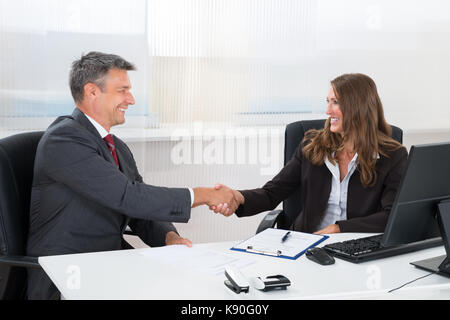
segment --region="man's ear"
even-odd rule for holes
[[[99,95],[101,90],[100,89],[96,84],[92,83],[88,83],[84,85],[84,98],[90,100],[95,99]]]

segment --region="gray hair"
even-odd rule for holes
[[[81,103],[84,96],[84,86],[88,83],[93,83],[100,87],[102,91],[104,88],[105,75],[112,69],[129,70],[136,70],[136,67],[131,63],[125,60],[118,55],[101,53],[102,52],[89,52],[88,54],[82,55],[80,59],[73,62],[69,78],[69,83],[72,95],[76,103]]]

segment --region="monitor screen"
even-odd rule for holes
[[[413,145],[410,151],[405,172],[403,176],[395,199],[391,210],[382,241],[382,245],[386,247],[420,241],[440,236],[439,227],[437,221],[437,217],[438,203],[442,201],[450,198],[450,142],[444,143],[420,145]]]

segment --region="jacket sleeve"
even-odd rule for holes
[[[301,145],[299,145],[290,160],[276,176],[272,180],[267,182],[262,188],[240,191],[245,199],[245,203],[238,208],[236,215],[240,217],[255,215],[255,214],[276,208],[279,203],[287,198],[300,186],[301,182],[302,158]]]
[[[381,202],[381,210],[379,211],[364,217],[360,217],[347,220],[337,221],[339,227],[341,232],[384,232],[385,227],[402,177],[406,167],[407,157],[407,153],[406,148],[402,147],[393,153],[391,158],[392,164],[387,174],[383,184],[383,189],[380,200]]]
[[[100,155],[95,141],[79,132],[74,128],[61,128],[56,134],[51,133],[43,146],[44,150],[44,156],[41,160],[45,161],[45,172],[49,178],[66,186],[83,197],[109,209],[133,218],[158,221],[187,222],[190,217],[190,197],[189,190],[184,188],[170,188],[154,186],[131,180],[117,169],[114,164],[106,160]]]

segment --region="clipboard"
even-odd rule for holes
[[[269,228],[230,248],[230,250],[275,257],[280,258],[295,260],[303,254],[309,249],[316,246],[330,237],[326,235],[319,235],[288,230]],[[288,233],[289,231],[289,235],[286,241],[282,242],[282,238]]]

